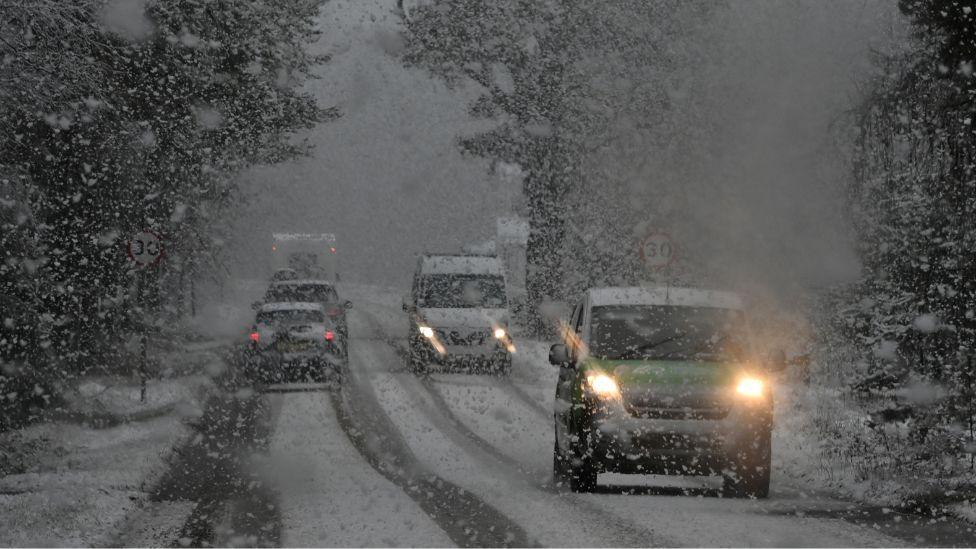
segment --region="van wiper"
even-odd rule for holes
[[[687,334],[681,333],[677,333],[657,341],[651,342],[632,348],[615,358],[616,360],[645,358],[646,352],[660,346],[685,336]]]
[[[686,353],[690,357],[698,357],[702,355],[713,356],[718,356],[721,354],[718,350],[719,346],[731,339],[732,335],[727,333],[722,335],[714,341],[708,340]]]

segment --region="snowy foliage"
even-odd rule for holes
[[[901,488],[913,491],[951,490],[976,485],[972,467],[976,414],[976,220],[976,82],[970,69],[976,53],[972,35],[974,2],[907,0],[899,4],[914,26],[915,39],[908,49],[878,55],[879,74],[854,119],[855,177],[848,193],[865,271],[861,283],[839,289],[826,301],[821,324],[824,376],[841,375],[865,416],[854,431],[836,437],[837,422],[824,433],[830,450],[862,468],[865,477],[904,478]],[[853,345],[841,354],[830,349]]]
[[[530,299],[535,306],[549,299],[566,299],[587,285],[637,281],[639,277],[632,226],[646,218],[648,211],[636,211],[630,194],[636,173],[649,168],[646,150],[682,139],[675,122],[683,108],[672,87],[695,61],[683,46],[712,6],[697,2],[615,0],[611,2],[530,2],[519,0],[486,3],[461,0],[445,0],[415,7],[408,18],[408,62],[419,64],[452,81],[464,78],[477,82],[485,92],[471,107],[472,113],[497,123],[492,130],[460,139],[465,151],[521,167],[526,173],[524,184],[525,206],[532,228],[528,247]],[[578,213],[587,223],[572,223],[570,212]]]
[[[156,309],[174,319],[183,311],[186,278],[199,271],[218,273],[220,213],[243,198],[237,193],[233,173],[252,163],[282,161],[304,150],[290,135],[330,116],[296,88],[319,60],[303,48],[315,35],[312,24],[321,0],[233,2],[33,0],[32,2],[0,1],[0,128],[0,178],[3,264],[0,268],[0,294],[5,299],[0,337],[0,362],[5,370],[0,395],[17,402],[26,393],[46,394],[53,381],[88,368],[114,363],[121,352],[121,342]],[[132,293],[135,275],[126,259],[125,243],[129,234],[148,228],[163,235],[168,257],[149,279],[144,311]],[[25,384],[12,379],[17,372],[32,372]]]

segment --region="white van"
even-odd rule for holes
[[[507,375],[511,368],[511,356],[515,348],[508,326],[509,316],[504,269],[499,259],[493,256],[469,255],[423,255],[418,262],[410,295],[404,298],[403,308],[409,315],[409,343],[411,367],[418,372],[426,371],[432,364],[450,368],[480,369]]]

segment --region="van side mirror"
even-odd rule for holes
[[[550,364],[558,366],[566,366],[570,364],[570,355],[568,347],[564,344],[559,343],[551,345],[549,352],[549,360]]]
[[[405,295],[402,300],[402,307],[403,311],[408,312],[412,312],[416,310],[415,306],[410,295]]]
[[[344,309],[348,310],[353,308],[353,304],[351,301],[347,300],[345,300],[342,305]]]

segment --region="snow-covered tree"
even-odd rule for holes
[[[679,73],[689,75],[693,61],[681,47],[681,41],[714,6],[698,2],[617,0],[598,3],[572,0],[564,2],[439,0],[409,11],[407,59],[455,82],[466,78],[478,83],[484,92],[471,107],[472,114],[497,122],[492,130],[460,139],[462,150],[521,167],[526,173],[524,192],[531,229],[528,248],[530,302],[535,306],[548,299],[565,299],[583,284],[634,281],[637,271],[633,225],[648,215],[647,207],[637,213],[631,194],[635,173],[648,170],[648,159],[667,148],[675,138],[673,86]]]
[[[30,250],[10,252],[5,246],[4,284],[34,289],[18,297],[51,328],[37,337],[57,361],[30,365],[36,371],[73,372],[113,362],[130,330],[145,322],[147,311],[134,306],[134,273],[126,260],[125,237],[146,228],[164,236],[169,257],[152,278],[148,293],[158,304],[175,311],[181,297],[176,283],[210,260],[220,241],[213,236],[227,207],[242,199],[233,174],[252,163],[277,162],[303,152],[303,145],[292,138],[295,132],[336,114],[320,108],[298,87],[321,58],[309,54],[305,46],[316,37],[313,21],[323,0],[269,1],[138,0],[18,1],[1,0],[0,9],[0,165],[4,180],[5,205],[4,220],[19,218],[12,210],[29,212],[31,227],[3,236],[29,242]],[[5,347],[0,355],[5,364],[14,358]]]
[[[858,342],[865,360],[854,378],[856,390],[887,395],[876,407],[874,425],[880,436],[892,443],[890,425],[901,424],[904,450],[897,453],[899,463],[914,470],[938,468],[940,477],[948,478],[974,454],[976,407],[976,224],[976,83],[971,69],[976,58],[973,26],[976,3],[970,1],[904,0],[899,5],[912,22],[916,40],[908,50],[879,57],[881,72],[857,116],[856,178],[849,192],[866,272],[864,282],[839,298],[847,304],[841,319],[844,333]]]

